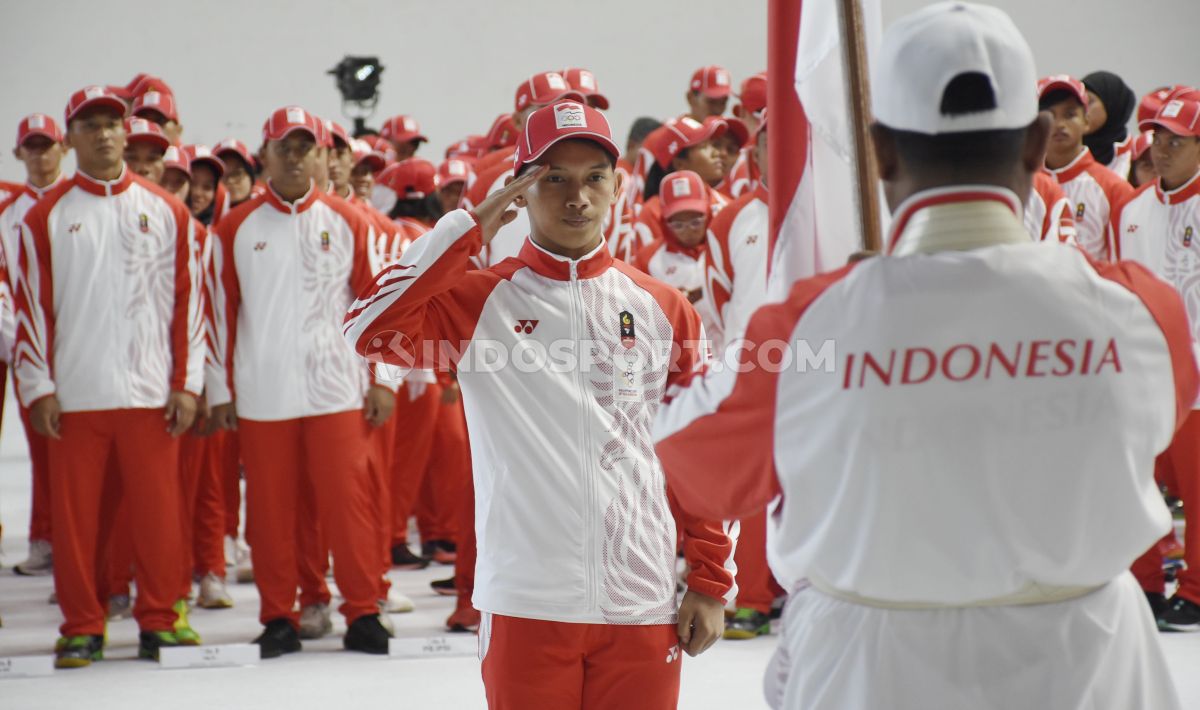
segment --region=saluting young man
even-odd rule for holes
[[[674,566],[676,532],[667,489],[648,439],[651,417],[669,391],[702,367],[703,347],[699,317],[679,292],[612,258],[602,238],[602,219],[619,190],[614,168],[620,153],[604,116],[579,102],[565,101],[532,112],[518,142],[515,179],[473,209],[449,213],[353,304],[346,321],[346,337],[365,358],[407,366],[454,367],[466,405],[475,483],[478,550],[473,604],[485,614],[480,629],[482,668],[489,705],[492,709],[626,707],[674,709],[678,697],[680,649],[698,655],[719,637],[724,600],[734,585],[727,564],[734,544],[721,525],[683,516],[684,549],[691,571],[682,605],[676,600]],[[518,256],[488,270],[472,271],[471,260],[515,214],[513,204],[529,212],[530,234]],[[518,358],[533,356],[534,366],[487,367],[479,354],[497,348]],[[566,349],[560,366],[537,366],[542,351]]]
[[[1119,258],[1137,260],[1177,289],[1188,311],[1193,337],[1200,341],[1200,101],[1193,99],[1175,99],[1165,102],[1154,117],[1140,124],[1140,130],[1154,130],[1150,153],[1159,179],[1146,184],[1114,215],[1112,227]],[[1200,630],[1200,412],[1193,408],[1169,449],[1159,459],[1156,472],[1160,482],[1182,500],[1187,523],[1184,544],[1186,568],[1178,574],[1178,588],[1172,600],[1165,600],[1162,558],[1156,543],[1133,568],[1141,583],[1162,628],[1177,631]]]
[[[0,243],[8,269],[10,290],[15,298],[15,279],[19,253],[20,226],[28,210],[52,188],[62,180],[61,163],[68,149],[60,128],[51,116],[43,114],[31,114],[22,120],[18,127],[14,156],[25,165],[27,179],[24,185],[0,205]],[[13,567],[18,575],[38,576],[52,573],[51,510],[46,438],[31,428],[28,409],[18,398],[18,407],[30,454],[32,479],[31,514],[29,536],[29,556]],[[5,362],[12,364],[15,352],[5,353]]]
[[[346,619],[345,649],[386,654],[389,635],[379,620],[381,546],[375,484],[369,465],[371,429],[385,422],[394,406],[394,391],[370,383],[368,370],[340,340],[338,312],[351,304],[355,292],[371,282],[369,223],[353,206],[320,190],[316,180],[326,172],[317,165],[324,153],[316,148],[323,132],[319,120],[300,107],[290,106],[275,111],[264,126],[267,191],[235,208],[215,229],[212,278],[217,356],[206,382],[217,425],[238,430],[246,478],[247,532],[261,604],[260,619],[265,628],[257,640],[266,659],[300,650],[299,616],[294,609],[302,559],[310,550],[294,541],[298,525],[312,526],[297,516],[311,501],[324,539],[333,553],[335,579],[345,601],[340,610]]]
[[[17,300],[20,320],[15,364],[21,400],[29,409],[33,428],[50,439],[48,448],[54,524],[55,586],[64,621],[56,650],[59,668],[86,665],[102,656],[106,614],[97,594],[97,545],[103,545],[110,516],[102,496],[110,456],[119,473],[132,540],[138,592],[134,614],[140,627],[139,656],[156,659],[160,647],[179,644],[173,630],[177,617],[173,608],[181,577],[178,462],[179,436],[192,424],[203,382],[204,349],[202,245],[186,207],[160,188],[135,175],[124,164],[124,104],[106,88],[93,86],[72,94],[66,110],[67,140],[76,153],[78,169],[74,179],[56,186],[26,214],[22,228]]]
[[[955,1],[939,3],[896,21],[885,34],[873,77],[873,142],[893,220],[885,255],[794,284],[784,301],[762,307],[752,317],[737,365],[692,380],[660,413],[654,430],[657,452],[684,509],[705,516],[739,516],[770,504],[769,559],[791,595],[784,613],[782,638],[766,676],[771,707],[813,710],[956,710],[962,708],[1179,708],[1152,619],[1128,565],[1170,528],[1170,518],[1151,475],[1154,461],[1186,419],[1200,384],[1184,307],[1172,288],[1135,263],[1096,263],[1069,244],[1030,241],[1020,215],[1052,127],[1037,107],[1033,53],[1010,18],[997,8]],[[825,347],[835,343],[825,367],[802,355]]]

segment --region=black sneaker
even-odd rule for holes
[[[283,618],[270,620],[266,625],[263,632],[252,642],[260,646],[260,657],[264,659],[279,657],[283,655],[301,651],[302,645],[297,631],[288,620]]]
[[[62,637],[56,642],[55,651],[56,658],[55,663],[55,668],[76,668],[88,666],[94,661],[100,661],[103,657],[104,635],[81,635],[80,636]]]
[[[438,540],[434,539],[422,544],[422,556],[423,556],[437,563],[449,565],[454,564],[456,560],[456,544],[448,540]]]
[[[1200,631],[1200,605],[1177,595],[1171,599],[1167,608],[1159,619],[1159,629],[1170,631]]]
[[[1144,593],[1153,615],[1156,621],[1161,621],[1162,616],[1168,607],[1168,603],[1164,594],[1160,592],[1151,592],[1145,591]]]
[[[377,655],[387,655],[390,635],[380,622],[378,615],[373,614],[360,617],[351,623],[343,639],[343,645],[346,650],[357,651]]]
[[[141,631],[139,636],[138,659],[159,661],[159,650],[163,647],[173,647],[181,645],[173,631]]]
[[[455,577],[430,582],[430,586],[437,594],[445,596],[457,596],[457,589],[455,583]]]
[[[430,560],[412,553],[407,544],[399,544],[391,547],[391,559],[393,568],[404,570],[414,570],[423,569],[430,564]]]

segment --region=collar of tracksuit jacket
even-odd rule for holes
[[[96,196],[115,196],[127,190],[132,183],[132,174],[128,167],[123,165],[121,174],[116,178],[110,181],[99,180],[88,175],[81,170],[75,171],[74,184],[81,189]]]
[[[525,242],[517,258],[540,275],[550,279],[565,281],[576,279],[587,279],[599,276],[605,272],[614,261],[603,238],[594,249],[584,256],[574,260],[551,252],[539,245],[530,236]]]
[[[967,250],[994,245],[1023,243],[1031,241],[1021,221],[1022,204],[1015,194],[1004,188],[982,185],[960,185],[922,191],[908,198],[896,209],[887,243],[888,254],[902,256],[918,253],[933,253],[950,250]]]

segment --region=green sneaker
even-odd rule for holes
[[[138,659],[158,661],[159,657],[159,650],[163,647],[172,647],[182,645],[172,631],[157,631],[151,632],[143,631],[139,635]]]
[[[55,644],[55,668],[77,668],[89,666],[92,662],[102,660],[103,656],[104,635],[80,635],[68,637],[60,637]]]
[[[173,626],[173,631],[177,641],[177,645],[192,646],[196,646],[201,645],[201,637],[190,625],[188,617],[188,604],[186,599],[181,599],[172,607],[177,614],[177,619]]]
[[[744,640],[770,634],[771,629],[769,616],[753,609],[745,608],[738,608],[733,617],[726,622],[726,627],[723,635],[724,639]]]

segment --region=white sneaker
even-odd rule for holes
[[[299,635],[301,639],[310,640],[322,638],[332,632],[333,627],[329,608],[327,604],[316,604],[302,608],[299,624]]]
[[[387,631],[389,635],[394,637],[395,633],[395,627],[386,608],[386,603],[384,600],[380,600],[379,605],[380,612],[378,615],[381,626]]]
[[[52,548],[50,542],[46,540],[31,540],[29,544],[29,554],[27,559],[14,567],[14,572],[19,575],[28,576],[46,576],[52,574],[53,568]]]
[[[132,614],[132,604],[130,595],[113,595],[109,598],[108,619],[115,620],[130,618]]]
[[[411,613],[414,609],[414,605],[412,600],[393,586],[390,589],[386,600],[381,600],[381,608],[387,613]]]
[[[254,579],[253,569],[251,561],[250,550],[244,541],[230,536],[225,536],[225,556],[227,568],[227,578],[231,577],[241,584],[253,583]]]
[[[233,607],[233,601],[226,588],[225,580],[210,572],[205,575],[200,581],[200,587],[197,605],[202,608],[209,609],[225,609]]]

